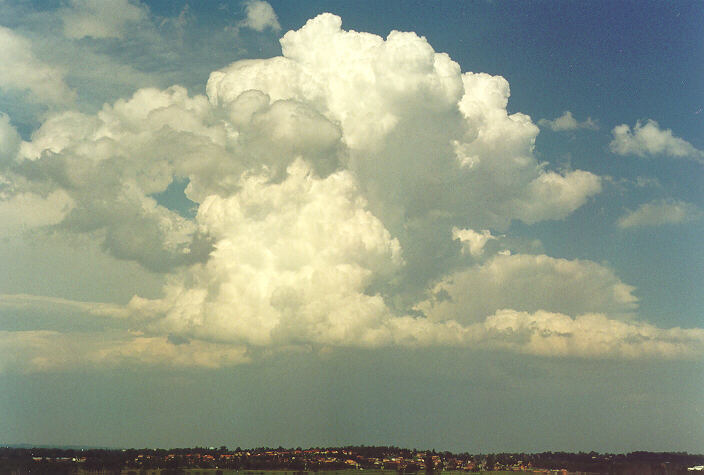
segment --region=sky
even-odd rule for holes
[[[468,452],[671,450],[701,452],[704,445],[704,255],[701,238],[704,229],[704,5],[699,2],[420,2],[152,1],[120,0],[0,1],[0,443],[126,447],[387,445]]]

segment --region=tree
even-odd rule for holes
[[[434,464],[432,454],[428,451],[427,450],[424,458],[424,462],[426,474],[432,474],[434,471]]]

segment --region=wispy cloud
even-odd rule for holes
[[[215,368],[245,363],[250,361],[245,347],[198,341],[173,343],[168,337],[145,336],[133,332],[107,333],[83,332],[65,333],[53,331],[40,330],[36,331],[0,331],[0,372],[37,372],[62,371],[80,369],[102,369],[120,367],[149,366],[163,368],[185,368],[189,367],[208,368]]]
[[[91,37],[96,39],[105,38],[123,38],[127,33],[126,27],[131,23],[136,23],[147,20],[148,16],[146,7],[132,3],[127,0],[112,0],[108,2],[97,0],[71,0],[69,7],[60,10],[59,14],[63,21],[63,32],[66,37],[77,39]]]
[[[34,53],[31,41],[20,34],[8,28],[0,26],[0,89],[22,91],[28,94],[27,99],[31,102],[54,104],[65,104],[75,100],[76,93],[69,88],[64,79],[65,73],[62,69],[38,58]]]
[[[89,302],[66,299],[54,297],[30,295],[31,294],[0,294],[0,307],[19,309],[43,309],[47,310],[61,308],[67,310],[76,312],[80,314],[116,318],[125,318],[130,315],[126,308],[120,305],[97,302]]]
[[[695,205],[681,201],[675,200],[661,200],[642,204],[636,210],[630,211],[618,220],[618,226],[622,228],[627,228],[649,226],[656,226],[670,224],[679,224],[695,220],[702,216],[702,212]]]

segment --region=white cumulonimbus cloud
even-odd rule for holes
[[[695,220],[702,216],[701,210],[693,204],[677,200],[661,200],[642,204],[636,210],[630,211],[623,216],[618,221],[618,226],[622,228],[627,228],[647,226],[656,226],[670,224],[679,224]]]
[[[540,119],[537,123],[541,126],[556,132],[569,131],[580,129],[597,130],[599,125],[589,116],[585,121],[580,122],[576,120],[570,111],[565,111],[561,116],[552,120],[546,119]]]
[[[176,278],[166,289],[166,297],[152,302],[135,297],[130,305],[136,315],[145,315],[149,327],[157,331],[210,340],[231,341],[263,346],[267,345],[314,342],[340,345],[363,342],[366,331],[388,317],[389,312],[381,296],[364,293],[372,279],[390,278],[403,263],[399,243],[389,235],[382,223],[369,212],[350,172],[340,171],[322,179],[315,178],[306,162],[296,161],[289,167],[287,178],[280,183],[269,183],[266,176],[256,175],[243,178],[240,192],[228,198],[211,195],[201,204],[197,218],[200,225],[208,228],[216,246],[207,263],[194,268],[184,280]]]
[[[283,36],[281,57],[239,61],[211,74],[204,95],[190,96],[184,87],[142,89],[91,114],[68,111],[50,116],[27,141],[9,146],[1,177],[9,185],[2,201],[45,209],[33,225],[50,225],[55,232],[85,234],[100,242],[106,252],[167,276],[162,297],[135,297],[120,309],[76,302],[75,311],[127,324],[132,332],[112,335],[102,348],[88,338],[76,338],[71,351],[92,364],[160,363],[183,351],[185,356],[171,364],[218,366],[245,362],[259,349],[323,346],[476,346],[539,354],[627,357],[687,357],[697,354],[701,330],[662,330],[633,321],[638,304],[631,287],[620,281],[611,269],[589,261],[572,261],[537,255],[499,253],[474,266],[462,267],[461,248],[476,260],[491,250],[492,230],[507,231],[514,219],[530,223],[564,218],[601,191],[602,178],[584,170],[557,171],[538,161],[532,152],[539,129],[525,113],[508,114],[509,84],[503,77],[461,71],[459,65],[414,33],[392,32],[386,38],[342,29],[340,17],[325,13]],[[0,349],[31,354],[62,345],[67,335],[41,330],[2,334]],[[184,193],[198,211],[192,218],[159,197],[174,183],[187,183]],[[0,298],[0,307],[46,305],[45,300],[25,297]],[[44,362],[44,352],[30,370],[73,364],[76,357],[59,358],[55,366]],[[553,352],[537,348],[536,339],[546,338],[554,325]],[[632,343],[641,336],[653,340],[653,347]],[[614,327],[623,331],[605,338]]]
[[[681,138],[674,136],[671,129],[661,129],[656,121],[650,119],[644,122],[638,121],[632,129],[626,124],[617,125],[612,131],[613,138],[610,144],[611,151],[619,155],[636,155],[640,157],[659,155],[681,158],[688,158],[704,163],[704,152],[695,148],[692,144]]]

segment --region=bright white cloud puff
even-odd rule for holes
[[[645,123],[638,121],[632,130],[626,123],[616,126],[612,131],[613,139],[610,144],[611,151],[619,155],[636,155],[640,157],[659,155],[681,158],[688,158],[704,163],[704,152],[695,148],[693,145],[681,138],[674,136],[671,129],[661,129],[656,121],[649,119]]]
[[[240,24],[241,26],[252,29],[256,31],[261,32],[266,29],[270,29],[274,31],[279,31],[281,27],[278,21],[277,15],[272,7],[268,2],[261,0],[250,0],[245,3],[245,9],[246,17]]]
[[[9,145],[2,179],[8,182],[0,210],[36,208],[31,226],[51,225],[56,232],[91,236],[111,255],[168,275],[161,297],[136,296],[118,310],[95,304],[75,304],[76,311],[128,323],[132,333],[116,333],[100,347],[89,338],[77,338],[70,350],[92,364],[160,363],[175,357],[173,364],[219,366],[245,362],[256,349],[322,346],[476,346],[539,354],[628,357],[688,357],[701,351],[701,330],[663,330],[633,321],[637,306],[632,287],[620,281],[610,268],[588,261],[573,261],[520,253],[491,255],[492,230],[506,231],[514,219],[528,223],[565,218],[602,190],[602,178],[582,170],[556,171],[536,159],[533,149],[539,129],[526,114],[507,112],[510,87],[504,78],[483,73],[461,73],[460,66],[415,33],[391,32],[387,38],[342,29],[340,17],[324,13],[281,38],[282,57],[239,61],[211,74],[204,95],[190,96],[184,87],[146,88],[90,114],[68,111],[49,116],[27,141]],[[76,363],[76,358],[64,355],[52,363],[46,353],[71,338],[65,334],[41,331],[0,335],[0,350],[9,355],[23,347],[32,370]],[[193,220],[161,204],[156,197],[176,180],[188,181],[184,194],[198,207]],[[462,249],[476,259],[487,253],[485,263],[460,267]],[[271,16],[261,14],[259,27],[273,27]],[[0,121],[0,132],[13,137],[9,122]],[[45,305],[44,300],[23,299],[25,305]],[[18,299],[7,298],[0,305],[17,305]],[[632,343],[641,336],[653,345]]]
[[[462,252],[469,252],[471,256],[478,257],[484,253],[484,248],[488,241],[498,239],[488,230],[482,230],[480,233],[471,229],[460,229],[456,227],[452,229],[452,236],[454,240],[459,240],[462,244]]]
[[[580,129],[597,130],[598,126],[596,122],[589,117],[584,121],[580,122],[576,120],[570,111],[565,111],[563,115],[553,120],[541,119],[537,122],[541,126],[556,132],[569,131]]]

